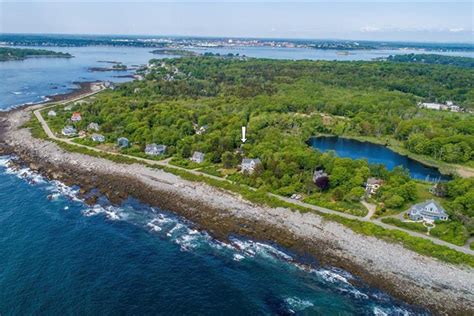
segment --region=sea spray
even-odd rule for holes
[[[58,181],[49,181],[28,168],[17,168],[11,163],[12,157],[0,157],[0,177],[12,177],[29,184],[24,190],[33,190],[37,196],[43,196],[42,209],[48,213],[57,212],[57,216],[48,217],[50,221],[65,219],[55,230],[52,246],[59,252],[63,248],[93,247],[106,233],[107,238],[130,240],[125,249],[117,253],[118,249],[101,249],[84,272],[97,266],[101,274],[95,280],[107,279],[105,272],[118,264],[124,267],[114,274],[119,274],[149,261],[156,256],[148,251],[159,245],[156,251],[161,261],[150,268],[157,269],[162,265],[170,265],[166,270],[169,278],[180,284],[179,291],[196,297],[202,306],[208,300],[214,308],[225,309],[217,303],[223,302],[232,307],[232,301],[241,296],[243,300],[233,307],[235,311],[258,311],[264,314],[277,312],[293,314],[306,313],[320,313],[333,314],[338,312],[361,314],[406,314],[412,311],[411,307],[405,305],[376,290],[352,285],[353,276],[344,271],[329,267],[309,266],[298,263],[296,256],[278,246],[237,236],[231,236],[228,242],[216,240],[204,231],[197,230],[192,223],[171,213],[129,199],[119,206],[110,204],[104,196],[99,199],[99,203],[92,205],[85,204],[78,187],[69,187]],[[160,296],[169,291],[167,287],[168,282],[142,283],[135,286],[141,289],[140,298],[150,291],[158,291],[153,295],[154,301],[141,306],[151,306],[155,301],[159,301],[161,311],[166,311],[166,303],[171,300],[160,301]],[[64,232],[57,235],[64,225],[72,224],[70,231],[80,234],[86,229],[86,243],[76,244],[77,237],[70,239]],[[71,262],[69,275],[73,275],[82,268]],[[102,271],[100,262],[110,256],[112,261],[106,263],[109,267]],[[193,271],[181,280],[179,270]],[[31,208],[27,217],[33,217],[35,208]],[[120,261],[122,251],[126,252],[125,261]],[[144,271],[138,270],[133,272],[136,278]],[[210,297],[225,295],[215,302]],[[79,255],[87,257],[91,250],[87,248],[87,252]],[[26,231],[41,233],[41,228]],[[16,213],[9,212],[7,221]],[[68,260],[69,255],[63,255],[61,260]],[[74,287],[64,293],[74,293]],[[120,305],[117,301],[108,308]],[[69,269],[69,265],[62,265],[62,269]],[[34,219],[35,226],[42,221]],[[46,221],[39,227],[49,225]],[[119,288],[127,283],[120,282]],[[140,235],[147,236],[143,241]],[[91,294],[98,291],[90,289]],[[7,300],[15,301],[13,296]],[[60,298],[56,304],[63,303]],[[194,271],[193,266],[200,266]],[[53,265],[54,261],[45,265]],[[68,284],[67,278],[63,283]]]

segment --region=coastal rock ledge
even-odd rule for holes
[[[357,234],[340,224],[325,220],[316,214],[295,212],[282,208],[271,208],[253,204],[232,193],[215,188],[205,184],[187,181],[169,173],[137,164],[121,164],[77,153],[66,152],[54,143],[33,138],[29,130],[21,127],[31,116],[30,108],[23,108],[0,114],[0,152],[16,154],[26,163],[39,172],[52,179],[57,179],[67,184],[78,184],[84,194],[96,187],[113,202],[118,203],[129,196],[158,207],[172,211],[188,219],[217,238],[225,240],[230,234],[244,235],[254,239],[275,242],[301,255],[312,255],[323,265],[330,265],[344,269],[358,276],[367,283],[411,304],[424,306],[434,314],[445,315],[474,315],[474,268],[455,266],[428,257],[422,256],[399,245],[378,239]]]

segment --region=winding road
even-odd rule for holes
[[[37,118],[48,137],[53,140],[88,149],[96,152],[125,157],[140,161],[150,165],[154,165],[171,168],[187,172],[196,175],[214,179],[220,181],[234,182],[227,179],[207,174],[197,170],[192,170],[169,164],[169,159],[158,161],[129,155],[112,152],[89,146],[73,142],[73,140],[56,136],[42,116],[41,111],[55,106],[72,102],[89,97],[101,91],[101,89],[74,99],[47,105],[43,104],[31,107],[36,118]],[[270,196],[291,204],[296,205],[322,213],[336,215],[353,220],[357,220],[366,222],[370,222],[383,228],[388,229],[403,231],[411,236],[425,239],[431,241],[436,244],[448,247],[454,250],[474,256],[474,251],[465,246],[458,246],[442,240],[423,234],[384,223],[379,220],[373,220],[371,218],[376,209],[369,208],[369,212],[367,216],[363,217],[359,217],[354,215],[344,213],[292,199],[271,193],[266,193]],[[248,187],[253,190],[256,188]]]

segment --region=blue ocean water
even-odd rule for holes
[[[328,267],[304,267],[296,263],[292,254],[276,246],[235,237],[228,244],[217,241],[204,232],[196,231],[191,224],[167,212],[130,200],[119,206],[109,205],[105,200],[91,208],[77,198],[77,188],[67,187],[56,181],[48,181],[27,169],[15,170],[7,167],[10,157],[0,157],[0,284],[0,315],[57,315],[61,314],[100,315],[132,314],[137,315],[161,314],[182,315],[295,315],[401,315],[428,314],[423,310],[400,302],[376,289],[365,286],[353,286],[350,282],[354,277],[346,272]]]
[[[96,46],[88,47],[41,47],[50,50],[68,52],[75,57],[69,59],[55,58],[37,58],[18,61],[0,62],[0,110],[27,103],[42,102],[45,96],[67,92],[76,87],[73,82],[80,82],[102,80],[107,80],[115,82],[124,82],[132,79],[117,77],[131,73],[122,71],[100,72],[89,72],[90,67],[110,67],[111,65],[99,61],[117,61],[129,66],[146,64],[151,58],[162,58],[170,56],[151,54],[152,48],[122,47]],[[235,47],[231,48],[218,48],[190,49],[201,53],[210,52],[224,54],[231,53],[260,58],[285,59],[299,60],[303,59],[314,60],[371,60],[375,58],[397,54],[418,53],[423,51],[409,50],[367,50],[353,51],[346,55],[341,55],[337,50],[322,50],[295,48],[246,47]],[[474,57],[474,52],[436,52],[440,54]]]
[[[335,151],[336,155],[340,157],[355,159],[364,159],[373,164],[383,164],[389,171],[398,166],[401,166],[409,171],[411,177],[415,179],[425,180],[429,181],[446,180],[451,178],[441,174],[437,168],[430,167],[423,164],[406,156],[401,155],[384,146],[368,142],[363,142],[351,139],[335,137],[331,136],[327,137],[312,137],[309,142],[311,146],[323,152],[330,151]]]

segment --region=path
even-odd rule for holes
[[[375,213],[376,209],[376,205],[373,204],[365,201],[366,200],[362,200],[361,203],[362,204],[368,209],[368,213],[367,214],[364,218],[366,220],[370,220]]]
[[[353,220],[357,220],[365,222],[369,222],[387,229],[403,231],[411,236],[429,240],[436,244],[448,247],[454,250],[468,254],[474,255],[474,251],[467,247],[455,245],[436,238],[402,228],[394,226],[384,223],[379,220],[371,220],[372,215],[370,210],[368,215],[362,218],[357,216],[340,212],[289,198],[271,193],[266,193],[270,196],[291,204],[300,206],[317,211],[322,213],[336,215]],[[235,183],[227,179],[204,173],[200,171],[188,169],[170,164],[169,163],[169,159],[159,161],[118,153],[111,152],[94,147],[76,143],[69,139],[58,137],[54,134],[47,123],[44,119],[41,113],[42,110],[58,105],[58,103],[55,104],[41,107],[35,107],[33,112],[36,117],[49,138],[58,141],[97,152],[112,155],[120,156],[144,162],[150,165],[154,165],[171,168],[220,181],[225,181],[231,183]],[[81,97],[71,101],[71,100],[59,103],[59,104],[63,104],[84,98],[99,92],[97,91]],[[252,191],[257,189],[249,187]]]

